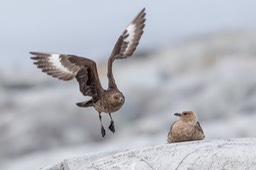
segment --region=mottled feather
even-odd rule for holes
[[[117,88],[113,75],[112,70],[112,65],[115,59],[123,59],[131,56],[134,52],[139,43],[139,41],[144,31],[143,30],[145,26],[145,20],[146,22],[145,15],[146,17],[145,8],[143,8],[134,19],[130,22],[126,28],[120,36],[113,49],[108,61],[108,74],[109,84],[109,88]]]
[[[94,102],[95,101],[96,102],[100,97],[103,90],[103,89],[100,82],[97,71],[96,64],[94,61],[87,58],[77,56],[73,55],[55,54],[48,53],[30,52],[32,54],[37,56],[33,57],[30,58],[37,61],[33,63],[39,68],[43,70],[42,71],[58,79],[67,81],[76,78],[79,84],[79,86],[81,93],[85,96],[91,96]]]
[[[92,98],[88,101],[81,102],[77,103],[77,106],[82,107],[88,107],[92,106],[98,111],[101,124],[101,131],[103,138],[105,135],[105,130],[102,124],[101,117],[101,112],[109,113],[111,119],[111,123],[109,128],[113,133],[115,132],[114,121],[112,120],[111,113],[115,112],[121,108],[124,103],[125,99],[124,95],[120,92],[115,83],[114,77],[112,71],[112,65],[115,59],[119,59],[126,58],[132,55],[139,43],[139,41],[142,35],[145,24],[145,7],[139,13],[130,23],[119,37],[113,49],[108,61],[108,72],[107,74],[109,82],[108,89],[104,90],[100,82],[97,70],[96,64],[93,60],[86,58],[73,55],[57,54],[50,53],[30,52],[30,54],[35,55],[31,59],[35,60],[34,64],[40,69],[44,72],[53,77],[63,80],[67,81],[76,78],[79,84],[79,88],[81,92],[84,96],[91,96]]]
[[[189,141],[196,140],[201,140],[205,137],[202,129],[199,122],[198,123],[196,115],[194,112],[190,111],[185,111],[181,113],[183,114],[178,113],[174,115],[179,116],[180,116],[180,119],[179,120],[174,122],[171,126],[167,136],[167,141],[168,143],[177,142]]]

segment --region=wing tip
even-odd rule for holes
[[[37,56],[31,56],[30,59],[35,60],[37,59]],[[36,55],[36,52],[29,52],[29,54],[34,55]]]
[[[145,10],[146,12],[146,8],[144,7],[139,13],[139,15],[143,15],[143,19],[144,18],[146,14]]]
[[[34,55],[40,55],[42,53],[38,52],[30,51],[29,54]]]
[[[29,58],[33,60],[37,60],[41,57],[39,56],[43,54],[39,52],[29,52],[29,54],[34,55]]]

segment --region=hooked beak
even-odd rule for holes
[[[179,116],[180,118],[181,114],[182,113],[176,113],[173,115],[178,116]]]
[[[120,98],[120,102],[123,103],[124,103],[125,99],[124,98]]]

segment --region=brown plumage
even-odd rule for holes
[[[101,117],[101,112],[109,113],[111,120],[109,128],[114,134],[115,131],[114,122],[111,116],[111,112],[115,112],[121,108],[125,100],[124,96],[119,90],[116,85],[112,71],[112,65],[115,59],[123,59],[131,56],[135,50],[143,33],[143,30],[145,26],[145,7],[139,13],[130,23],[123,32],[118,39],[108,60],[108,70],[107,74],[108,78],[108,90],[103,89],[99,79],[96,63],[90,59],[73,55],[59,54],[48,53],[32,52],[29,53],[36,56],[31,57],[31,59],[36,60],[34,63],[40,69],[44,72],[53,77],[66,81],[76,78],[78,82],[81,93],[85,96],[90,96],[91,100],[78,103],[77,102],[77,106],[82,107],[88,107],[93,106],[98,112],[101,125],[101,131],[103,138],[105,135],[105,130],[102,124]]]
[[[168,143],[179,142],[197,140],[201,140],[205,138],[204,133],[201,127],[199,121],[198,123],[197,117],[195,113],[191,111],[184,111],[181,113],[177,113],[173,114],[176,116],[180,116],[180,119],[172,124],[170,130],[168,134],[168,138],[167,139]]]

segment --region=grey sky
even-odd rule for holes
[[[0,66],[9,67],[13,67],[21,64],[21,67],[27,68],[32,66],[30,59],[29,51],[38,51],[62,53],[70,53],[90,57],[88,58],[97,59],[107,57],[111,51],[113,46],[119,35],[127,25],[130,20],[144,7],[146,7],[147,17],[145,32],[139,45],[138,50],[147,49],[157,46],[157,47],[168,46],[168,44],[199,35],[217,31],[223,31],[242,29],[255,29],[256,25],[256,9],[256,1],[250,0],[245,1],[231,0],[216,0],[212,1],[198,0],[190,1],[180,0],[173,1],[169,0],[141,1],[122,1],[112,0],[102,1],[96,0],[92,1],[78,0],[71,1],[59,0],[41,0],[37,1],[31,0],[8,0],[0,2],[0,19],[1,23],[0,32],[0,51],[1,59]]]

